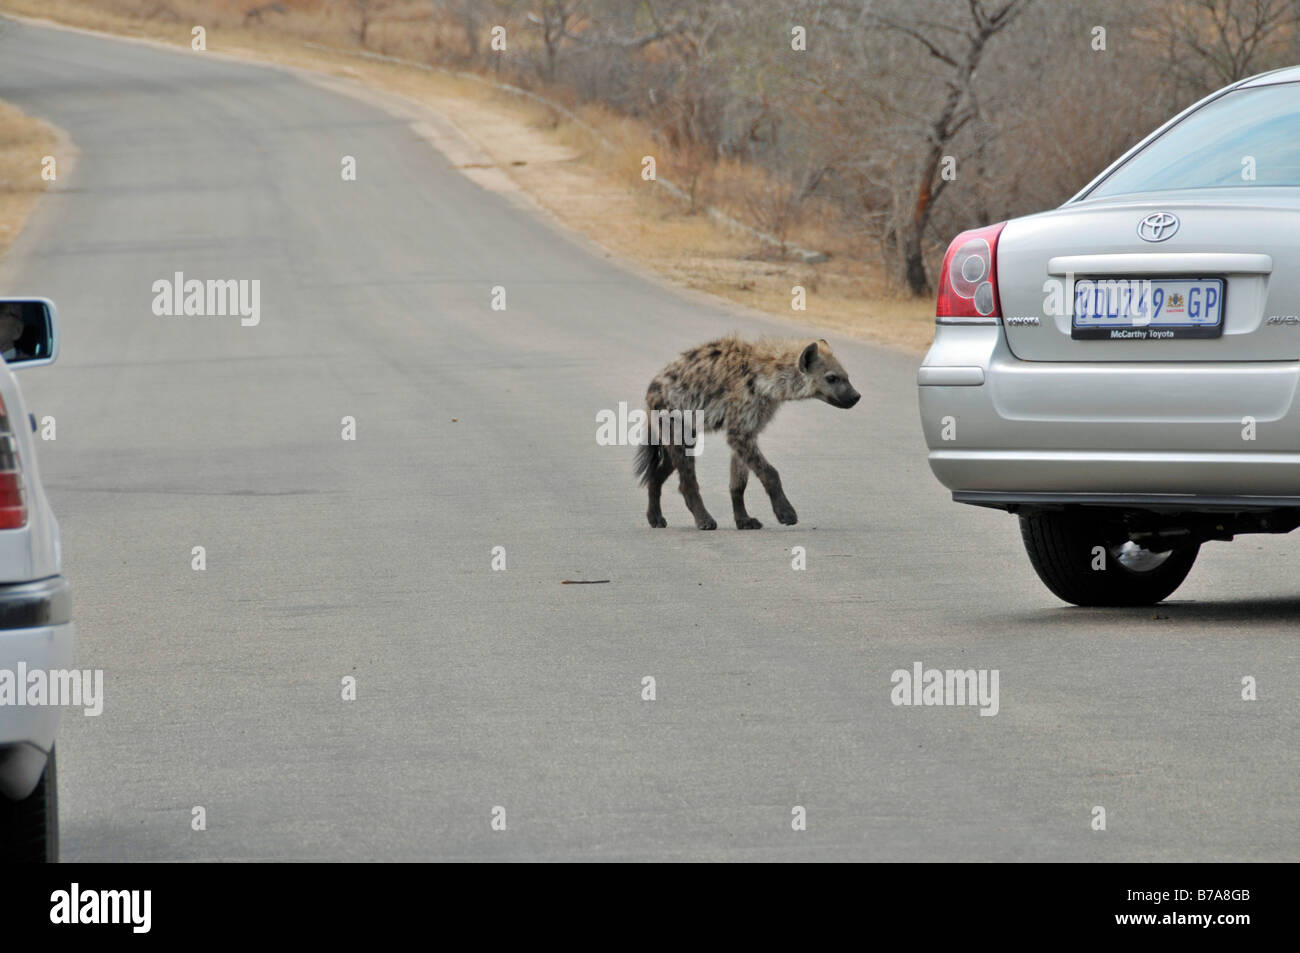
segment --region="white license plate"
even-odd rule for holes
[[[1079,278],[1074,286],[1072,339],[1147,340],[1218,337],[1222,335],[1225,292],[1224,279],[1150,278]]]

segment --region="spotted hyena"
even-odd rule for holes
[[[674,418],[699,420],[705,432],[724,430],[732,450],[730,489],[736,525],[740,529],[760,529],[762,524],[746,512],[743,499],[750,469],[769,495],[777,520],[788,525],[797,523],[797,514],[784,494],[777,470],[761,454],[756,440],[783,401],[815,398],[847,410],[861,398],[825,340],[811,343],[766,339],[750,342],[731,335],[684,352],[653,379],[647,391],[647,406],[651,421],[672,414]],[[660,503],[662,485],[676,468],[681,491],[699,529],[712,530],[717,526],[703,503],[696,478],[690,432],[656,433],[654,426],[648,442],[637,449],[636,472],[649,495],[647,518],[652,527],[666,527]]]

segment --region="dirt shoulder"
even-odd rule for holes
[[[323,48],[295,38],[260,29],[205,27],[207,55],[227,55],[315,71],[414,99],[444,117],[475,145],[495,175],[505,175],[552,216],[612,252],[676,284],[770,314],[825,328],[829,336],[846,335],[913,352],[923,351],[933,337],[933,302],[888,293],[876,269],[840,256],[816,265],[776,257],[756,239],[723,227],[703,213],[690,214],[685,205],[641,177],[641,156],[656,152],[649,134],[634,122],[593,109],[583,109],[577,122],[533,101],[498,90],[489,83],[460,75],[357,56],[357,51]],[[0,11],[80,28],[190,47],[192,22],[134,17],[96,7],[86,0],[0,0]],[[802,287],[805,310],[794,310],[795,286]]]
[[[46,156],[56,159],[58,135],[51,126],[0,100],[0,258],[5,253],[21,231],[32,209],[49,182],[41,173],[48,167],[56,176],[59,167],[46,165]]]

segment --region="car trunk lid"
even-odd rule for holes
[[[1089,362],[1175,361],[1271,361],[1300,359],[1300,201],[1295,188],[1219,189],[1159,193],[1074,203],[1058,210],[1011,221],[1002,232],[997,249],[998,284],[1009,347],[1021,360]],[[1086,322],[1092,318],[1076,304],[1079,296],[1106,282],[1132,286],[1134,296],[1155,286],[1160,299],[1179,302],[1191,290],[1194,296],[1206,287],[1222,289],[1221,330],[1181,328],[1171,337],[1163,324],[1150,323],[1145,333],[1075,332],[1076,319]],[[1149,217],[1164,229],[1138,228]],[[1201,286],[1183,279],[1202,279]]]

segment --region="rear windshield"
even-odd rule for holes
[[[1165,190],[1224,187],[1300,186],[1300,82],[1236,90],[1206,105],[1163,134],[1099,184],[1087,198]]]

